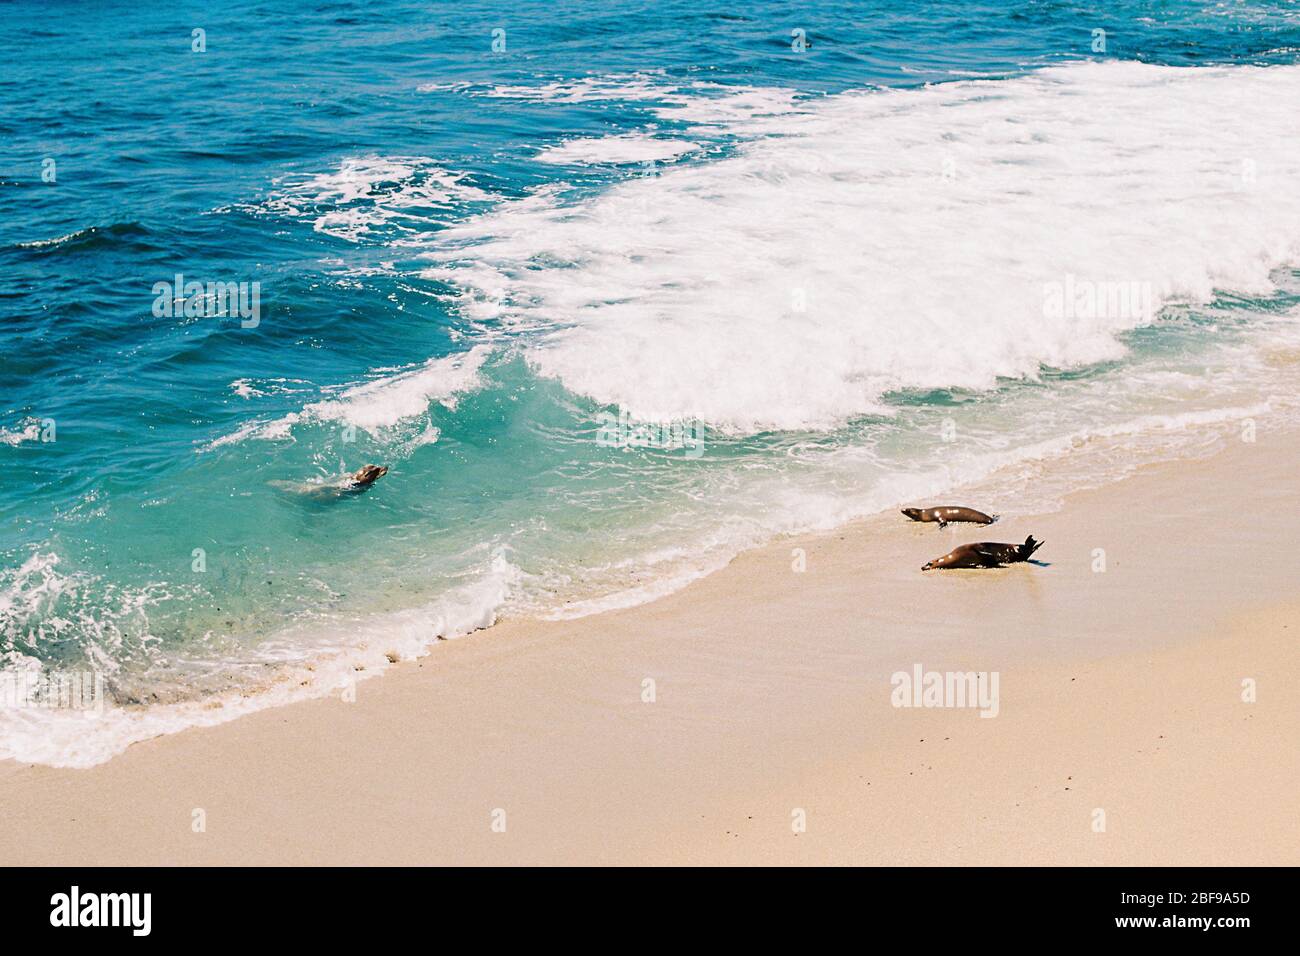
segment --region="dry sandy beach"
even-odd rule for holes
[[[1295,469],[1300,439],[1262,431],[1252,444],[1229,434],[1213,458],[1148,465],[1121,482],[1071,494],[1054,514],[1009,517],[988,529],[910,524],[893,512],[823,535],[778,541],[673,595],[642,606],[566,622],[506,621],[358,685],[356,702],[324,698],[138,744],[106,764],[83,771],[0,764],[0,860],[8,864],[852,863],[857,864],[1300,864],[1295,825],[1300,765],[1293,734],[1300,723],[1300,592],[1294,550],[1300,538]],[[997,716],[983,719],[975,708],[895,708],[891,674],[927,670],[997,673]],[[919,573],[920,564],[967,540],[1021,541],[1029,531],[1046,542],[1037,564],[995,571]]]

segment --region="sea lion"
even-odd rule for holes
[[[301,483],[296,482],[272,481],[271,485],[289,492],[319,501],[335,500],[360,493],[366,490],[377,480],[387,474],[388,467],[368,464],[353,474]]]
[[[1043,542],[1037,541],[1030,534],[1022,545],[990,542],[984,542],[962,545],[943,556],[925,564],[921,570],[964,568],[993,568],[1026,561],[1042,546]]]
[[[367,464],[352,475],[351,480],[354,486],[359,488],[368,486],[372,484],[380,478],[387,474],[388,470],[387,466],[379,466],[372,464]]]
[[[943,506],[925,509],[909,508],[902,509],[902,513],[913,521],[926,522],[938,522],[939,528],[944,528],[949,522],[967,522],[988,525],[998,520],[999,515],[989,515],[976,510],[964,507]]]

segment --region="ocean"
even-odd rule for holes
[[[72,767],[102,762],[135,741],[303,697],[327,695],[505,617],[570,617],[663,595],[781,533],[826,528],[999,474],[1004,514],[1052,507],[1069,488],[1111,480],[1154,458],[1193,455],[1295,419],[1300,368],[1300,6],[1293,2],[942,3],[456,2],[333,2],[313,9],[268,0],[222,4],[6,3],[0,30],[0,606],[0,757]],[[391,471],[362,494],[346,490],[343,476],[373,461]]]

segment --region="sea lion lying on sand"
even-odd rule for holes
[[[280,481],[270,482],[273,486],[307,497],[319,500],[335,499],[362,492],[388,472],[387,466],[367,464],[355,473],[331,480],[300,483]]]
[[[942,506],[926,509],[908,508],[902,509],[902,513],[913,521],[926,522],[937,522],[941,529],[951,522],[968,522],[980,524],[990,524],[998,520],[999,515],[989,515],[979,511],[964,507]]]
[[[1036,541],[1031,534],[1022,545],[988,542],[961,545],[943,556],[925,564],[921,570],[965,568],[991,568],[1027,561],[1044,542]]]

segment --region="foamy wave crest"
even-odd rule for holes
[[[620,165],[663,162],[674,159],[699,148],[698,144],[685,140],[660,138],[645,134],[628,134],[630,135],[568,140],[561,144],[543,149],[536,158],[540,162],[563,165]]]
[[[568,80],[558,80],[536,85],[487,85],[464,82],[422,84],[417,90],[424,93],[443,92],[463,93],[473,96],[569,104],[605,100],[622,100],[626,101],[656,99],[664,95],[665,89],[661,73],[642,73],[587,77]]]
[[[228,387],[236,396],[247,399],[297,391],[300,386],[310,385],[304,379],[276,378],[258,379],[240,378],[229,383]]]
[[[310,218],[316,232],[358,243],[381,231],[391,241],[391,232],[414,234],[462,204],[490,200],[493,196],[463,181],[466,175],[440,167],[434,160],[421,157],[366,156],[343,159],[337,170],[308,177],[286,177],[276,181],[281,189],[252,211],[296,218]]]
[[[685,127],[692,136],[725,139],[768,132],[771,119],[803,112],[810,100],[798,91],[779,88],[753,88],[697,81],[686,84],[671,84],[660,74],[643,73],[628,76],[592,77],[532,86],[476,86],[472,84],[427,85],[420,90],[456,92],[473,96],[566,104],[596,101],[634,103],[653,116],[674,124],[689,124]],[[655,156],[640,157],[639,152],[664,152],[666,139],[657,140],[648,133],[633,133],[577,140],[541,152],[537,159],[546,162],[615,164],[652,161]],[[667,159],[698,148],[700,144],[676,141],[682,148]],[[629,156],[636,158],[589,158]]]
[[[1216,288],[1256,294],[1270,291],[1269,270],[1295,260],[1300,239],[1300,154],[1290,147],[1291,119],[1277,104],[1300,97],[1300,67],[1179,68],[1114,62],[1074,64],[1002,81],[962,81],[914,90],[859,91],[795,103],[791,94],[741,93],[739,102],[687,97],[664,109],[682,119],[731,125],[746,137],[725,160],[668,167],[659,176],[629,179],[574,208],[552,192],[505,204],[442,233],[429,275],[460,286],[468,313],[548,329],[528,352],[533,367],[578,392],[647,420],[701,419],[728,431],[832,427],[860,414],[881,411],[885,394],[902,389],[991,388],[1000,378],[1033,379],[1043,367],[1067,368],[1123,357],[1122,332],[1147,324],[1165,303],[1208,301]],[[1108,293],[1116,288],[1141,290],[1132,302]]]
[[[140,651],[151,640],[149,608],[176,595],[163,583],[140,588],[128,587],[81,572],[62,570],[60,556],[52,551],[35,551],[16,567],[0,568],[0,672],[7,664],[24,659],[28,652],[46,652],[63,644],[77,644],[85,662],[108,674],[118,669],[122,655]]]
[[[437,402],[450,409],[455,407],[459,397],[481,386],[480,369],[492,350],[490,345],[478,345],[463,353],[433,359],[416,367],[402,370],[381,369],[379,378],[341,390],[336,397],[306,405],[302,410],[268,421],[251,422],[199,449],[207,451],[249,439],[279,440],[290,437],[294,426],[308,422],[334,421],[352,425],[370,433],[379,432],[426,413],[432,403]],[[438,430],[428,425],[419,444],[431,444],[437,440]]]
[[[16,569],[4,572],[0,583],[0,637],[8,644],[20,635],[20,630],[30,617],[39,610],[52,604],[67,589],[69,581],[56,570],[60,559],[53,553],[36,553],[31,555]]]
[[[425,84],[418,88],[420,92],[448,92],[480,97],[563,104],[609,101],[644,104],[646,110],[666,120],[697,124],[702,131],[724,124],[734,126],[749,121],[797,111],[800,93],[788,89],[743,87],[700,81],[683,84],[673,83],[660,71],[587,77],[530,85],[483,85],[464,83]]]
[[[456,638],[492,625],[519,578],[520,571],[499,553],[481,574],[422,607],[319,625],[288,631],[266,642],[258,651],[263,662],[275,668],[275,677],[264,687],[215,698],[148,706],[122,706],[106,697],[102,683],[83,673],[78,695],[84,707],[45,707],[40,700],[26,701],[20,689],[33,686],[36,679],[56,684],[63,675],[43,672],[38,661],[25,655],[12,655],[0,661],[0,758],[60,767],[88,767],[108,760],[134,743],[191,727],[217,725],[269,707],[336,694],[386,670],[393,662],[423,656],[436,640]]]
[[[342,421],[372,432],[391,427],[403,420],[425,413],[433,401],[454,409],[459,395],[479,386],[479,371],[490,351],[488,346],[480,345],[460,354],[431,360],[415,368],[397,372],[345,390],[335,399],[309,405],[304,410],[304,415],[320,420]]]

